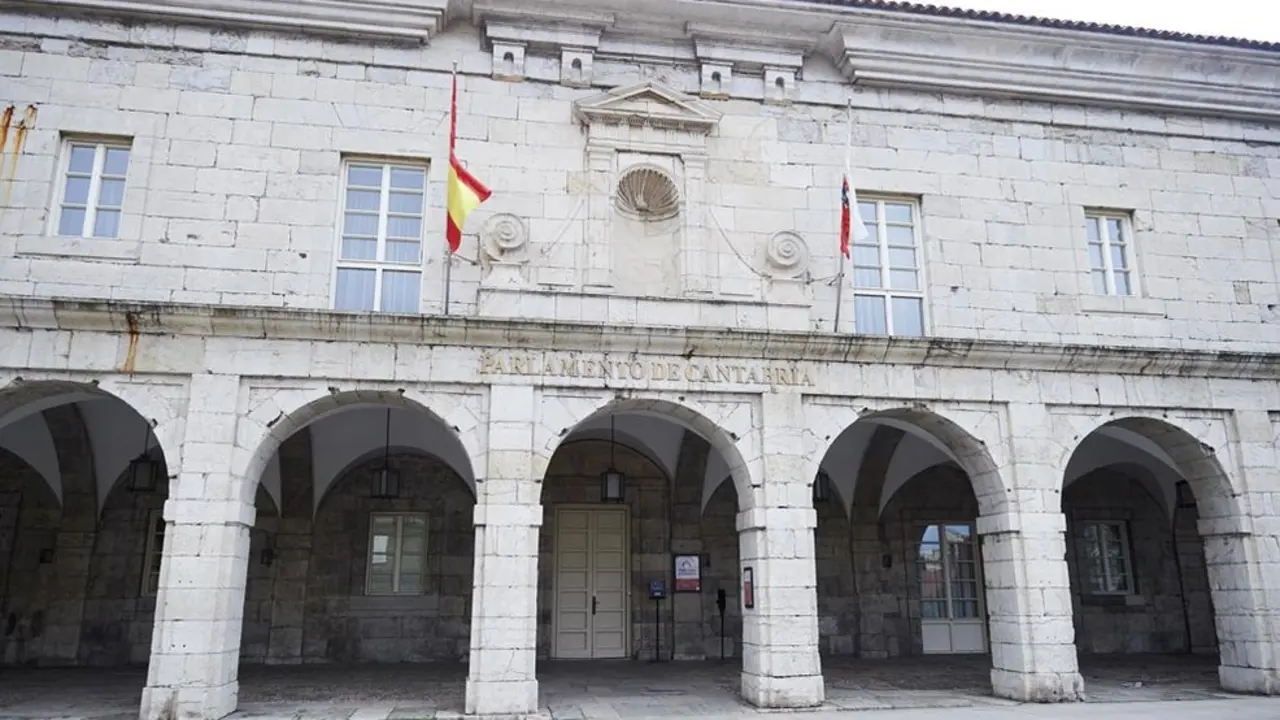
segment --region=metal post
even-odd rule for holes
[[[447,315],[450,313],[451,287],[451,279],[452,257],[452,253],[446,253],[445,258],[445,278],[444,301],[444,314]]]

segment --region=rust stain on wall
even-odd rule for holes
[[[14,127],[13,121],[16,107],[10,103],[0,116],[0,180],[3,184],[3,196],[0,200],[0,207],[8,207],[11,193],[12,182],[16,175],[18,161],[28,135],[35,125],[39,109],[33,104],[26,107],[21,118]],[[13,142],[11,148],[8,141],[9,131],[11,127],[15,129]]]
[[[122,368],[122,372],[132,374],[136,363],[136,357],[140,338],[139,319],[136,313],[130,312],[126,314],[126,318],[129,338],[127,352]]]
[[[15,105],[9,104],[0,115],[0,157],[2,157],[6,148],[9,130],[11,126],[15,109]]]

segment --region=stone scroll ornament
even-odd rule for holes
[[[770,276],[781,279],[796,279],[808,272],[810,261],[810,252],[806,242],[799,234],[791,231],[781,231],[770,237],[766,246],[766,257]]]
[[[510,213],[499,213],[489,218],[481,231],[482,247],[489,258],[497,262],[510,262],[522,259],[527,244],[528,230],[522,219]]]

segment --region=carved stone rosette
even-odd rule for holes
[[[775,279],[800,279],[808,272],[810,263],[810,251],[802,236],[792,231],[780,231],[770,237],[766,245],[766,258],[769,274]]]

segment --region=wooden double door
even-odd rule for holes
[[[629,656],[629,521],[627,507],[560,507],[555,513],[554,657],[569,659],[595,659],[624,658]]]

